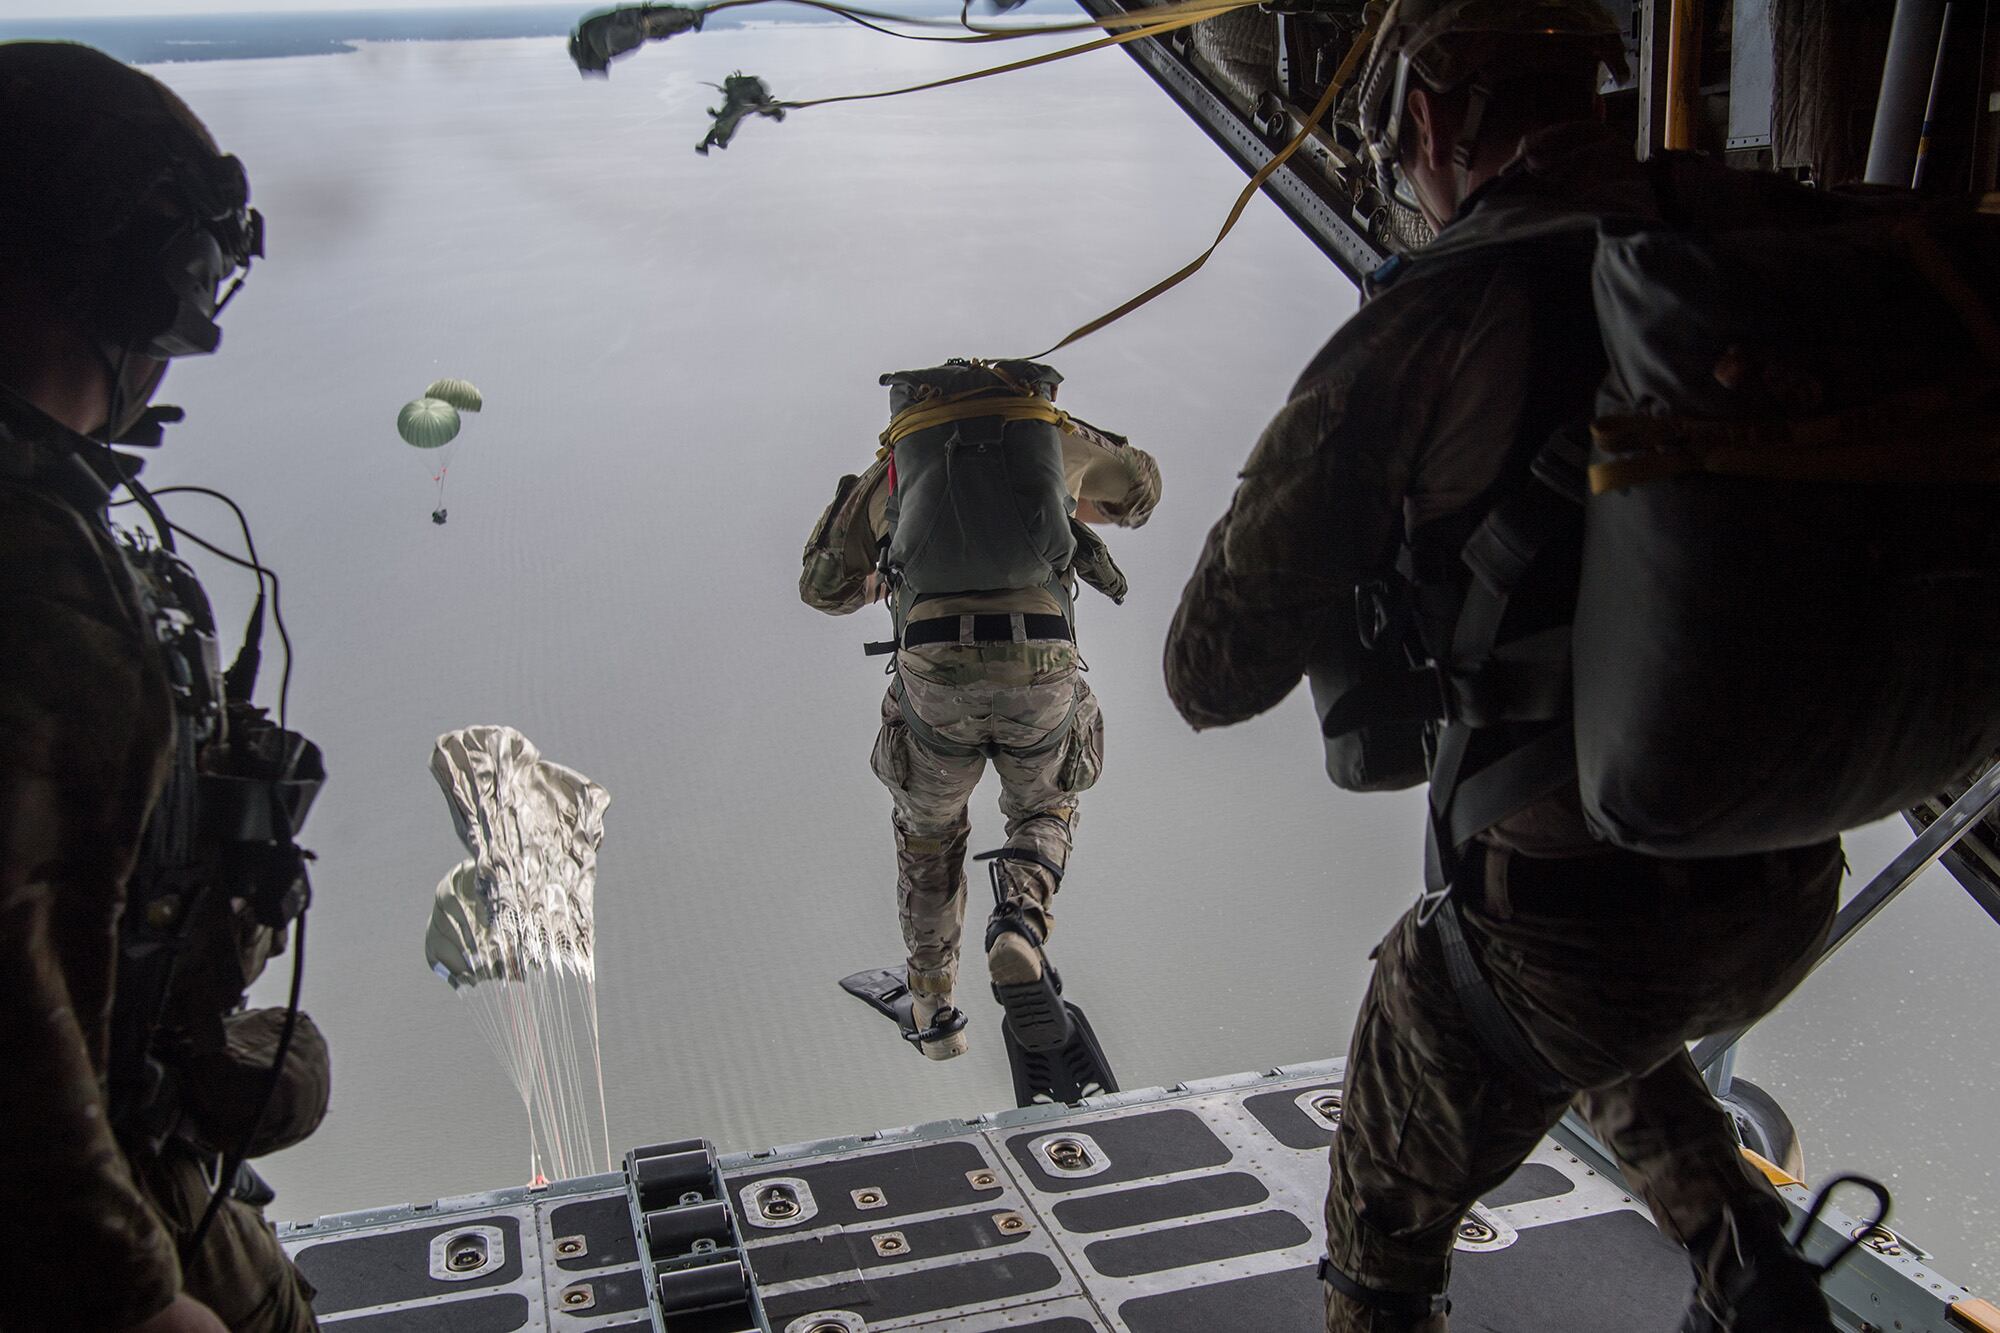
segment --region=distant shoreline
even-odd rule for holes
[[[0,39],[77,40],[137,65],[354,53],[358,42],[462,40],[566,36],[589,6],[553,4],[503,8],[332,11],[244,14],[202,14],[167,17],[112,17],[0,21]]]
[[[568,36],[579,18],[606,5],[585,3],[401,10],[370,9],[142,17],[0,19],[0,40],[79,40],[135,65],[351,54],[364,42],[490,40]],[[738,27],[773,18],[772,10],[748,8],[711,17],[708,27]],[[894,8],[921,15],[958,14],[957,0],[905,0]],[[779,7],[774,13],[801,23],[840,22],[822,11]],[[1060,12],[1069,8],[1058,0],[1031,0],[1027,12]]]

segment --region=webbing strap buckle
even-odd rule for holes
[[[1334,1266],[1329,1257],[1321,1257],[1316,1273],[1322,1282],[1344,1295],[1372,1309],[1410,1320],[1429,1319],[1449,1314],[1452,1305],[1447,1294],[1392,1291],[1365,1286]]]

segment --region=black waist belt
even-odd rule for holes
[[[901,644],[905,649],[929,644],[959,642],[989,643],[1014,641],[1013,623],[1018,615],[1025,640],[1050,640],[1075,641],[1065,616],[1034,613],[983,613],[969,616],[947,615],[911,622],[905,628]],[[972,622],[970,635],[964,634],[963,622],[968,619]]]

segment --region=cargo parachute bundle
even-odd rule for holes
[[[601,787],[570,768],[544,760],[530,740],[508,726],[479,726],[447,733],[436,740],[430,770],[449,802],[456,832],[470,854],[437,884],[425,944],[426,962],[465,1003],[515,1085],[529,1119],[532,1183],[610,1170],[595,989],[594,928],[595,871],[608,795]]]

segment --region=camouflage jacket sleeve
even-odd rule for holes
[[[1234,724],[1277,706],[1328,648],[1336,610],[1351,603],[1356,585],[1385,568],[1402,533],[1462,506],[1491,481],[1499,461],[1492,447],[1496,420],[1505,429],[1509,407],[1486,392],[1497,384],[1519,397],[1503,366],[1489,375],[1487,360],[1467,361],[1468,348],[1508,339],[1513,310],[1492,309],[1476,288],[1441,283],[1365,307],[1320,353],[1251,452],[1229,507],[1211,530],[1169,631],[1164,663],[1168,692],[1184,718],[1197,728]]]
[[[1069,431],[1064,434],[1065,472],[1075,499],[1091,502],[1102,515],[1118,526],[1135,528],[1144,524],[1161,499],[1161,477],[1157,462],[1149,453],[1130,444],[1127,439],[1071,417]]]
[[[0,1327],[14,1333],[48,1329],[119,1329],[160,1311],[180,1289],[174,1245],[137,1190],[108,1125],[102,1085],[114,975],[117,924],[143,821],[162,777],[170,706],[163,684],[138,645],[136,628],[112,554],[75,513],[31,492],[0,483],[0,1071],[0,1247],[10,1271],[37,1279],[0,1283]]]
[[[865,578],[875,569],[878,540],[887,529],[885,520],[887,459],[880,459],[861,474],[842,476],[834,496],[814,528],[805,547],[799,587],[802,602],[829,615],[849,614],[865,604]]]
[[[1329,410],[1324,393],[1315,389],[1296,396],[1268,427],[1249,459],[1228,508],[1211,530],[1170,627],[1164,670],[1169,694],[1182,716],[1197,729],[1236,723],[1271,708],[1288,695],[1320,648],[1320,639],[1339,599],[1351,599],[1354,576],[1335,539],[1330,520],[1337,490],[1323,448]],[[1367,511],[1354,517],[1372,531],[1380,529],[1386,517],[1380,504],[1358,504],[1350,494],[1347,507]]]

